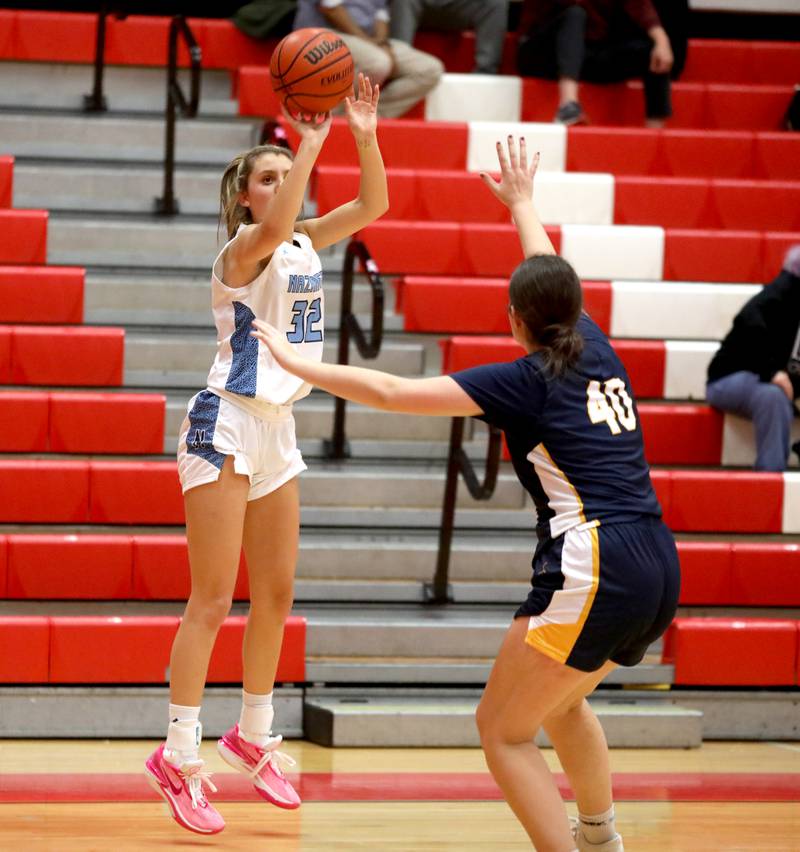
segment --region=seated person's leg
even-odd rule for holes
[[[389,118],[402,116],[426,95],[438,82],[444,71],[444,65],[438,58],[413,48],[404,42],[392,39],[390,44],[394,61],[394,66],[389,80],[382,89],[378,110],[381,116]]]
[[[382,86],[392,71],[392,60],[388,51],[365,39],[358,36],[343,33],[339,33],[346,44],[352,55],[355,68],[356,79],[359,71],[368,77],[373,85],[378,84]]]
[[[390,12],[390,19],[391,37],[405,42],[413,45],[414,38],[419,27],[424,10],[429,4],[428,0],[392,0]]]

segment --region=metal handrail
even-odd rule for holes
[[[349,364],[349,344],[352,337],[362,358],[373,359],[379,354],[383,338],[384,288],[378,268],[364,243],[353,237],[347,247],[343,264],[338,353],[337,364]],[[360,261],[362,271],[367,275],[372,290],[372,308],[371,327],[368,339],[357,318],[352,312],[352,291],[355,261]],[[336,397],[332,438],[323,442],[325,455],[331,459],[349,458],[351,454],[345,431],[346,400]]]
[[[155,200],[155,209],[157,213],[165,215],[176,215],[179,211],[179,205],[174,193],[175,135],[176,108],[179,108],[183,117],[192,118],[197,115],[200,97],[202,51],[183,15],[174,15],[171,20],[168,43],[167,91],[165,111],[165,143],[163,195]],[[190,97],[188,102],[178,81],[177,72],[178,35],[183,37],[189,51],[191,66],[191,84]]]
[[[424,584],[423,591],[426,603],[445,603],[453,600],[449,579],[449,565],[453,533],[458,481],[459,474],[463,475],[465,483],[472,497],[477,500],[487,500],[493,495],[498,475],[501,447],[501,432],[494,426],[489,425],[489,436],[483,482],[479,482],[472,463],[463,448],[464,417],[455,417],[452,421],[446,480],[440,527],[438,552],[435,572],[431,583]]]
[[[94,68],[94,83],[92,92],[84,96],[84,112],[107,112],[107,101],[103,93],[103,80],[105,65],[105,46],[106,18],[110,11],[107,2],[102,2],[99,8],[96,31],[95,57]],[[127,18],[127,13],[117,9],[112,12],[119,21]]]

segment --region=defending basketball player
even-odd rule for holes
[[[533,181],[539,155],[528,165],[524,139],[517,144],[508,137],[508,156],[498,141],[501,180],[480,176],[496,198],[509,208],[519,234],[525,257],[510,279],[509,320],[513,335],[528,353],[512,363],[487,365],[436,378],[406,379],[367,369],[316,363],[292,349],[281,330],[256,320],[255,333],[285,370],[338,396],[388,411],[445,416],[476,416],[503,429],[517,477],[535,501],[538,519],[531,591],[516,613],[498,655],[476,715],[488,767],[538,852],[621,852],[624,846],[615,826],[607,744],[601,726],[585,698],[616,665],[634,666],[671,622],[678,602],[679,578],[677,552],[651,484],[637,410],[626,371],[599,327],[583,312],[580,280],[570,265],[557,256],[533,206]],[[558,788],[533,739],[544,727],[574,790],[580,817],[570,826]]]
[[[181,827],[208,835],[223,830],[224,820],[208,800],[203,784],[214,790],[199,754],[201,701],[210,657],[218,631],[230,609],[243,546],[248,563],[250,607],[243,643],[243,701],[239,721],[218,741],[220,756],[251,779],[259,796],[281,808],[297,808],[301,801],[282,771],[289,759],[277,750],[282,737],[272,735],[272,694],[286,617],[291,609],[299,533],[298,474],[306,468],[296,443],[292,405],[310,392],[311,386],[285,371],[250,333],[255,318],[276,326],[305,359],[322,359],[324,309],[321,266],[317,251],[343,239],[381,216],[388,208],[386,176],[376,136],[379,90],[360,74],[356,98],[345,101],[346,116],[357,147],[362,177],[356,199],[318,218],[298,221],[308,180],[330,126],[330,115],[308,116],[308,121],[285,115],[301,139],[295,157],[287,149],[262,145],[234,158],[222,177],[221,208],[229,240],[213,263],[211,283],[218,347],[206,388],[191,399],[179,438],[178,469],[184,496],[192,591],[173,645],[170,663],[170,706],[167,739],[146,762],[147,776]]]

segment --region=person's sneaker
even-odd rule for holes
[[[571,101],[564,104],[559,107],[554,118],[554,122],[567,126],[588,123],[588,119],[579,102],[575,101]]]
[[[617,834],[610,840],[600,844],[594,844],[589,842],[582,833],[579,820],[570,816],[571,831],[579,852],[624,852],[624,848],[621,835]]]
[[[288,768],[295,765],[295,761],[287,755],[276,750],[282,740],[281,736],[271,737],[264,749],[241,738],[238,723],[226,733],[218,742],[218,752],[226,762],[246,775],[251,779],[258,794],[268,801],[282,808],[293,809],[300,807],[301,799],[284,774],[284,767]]]
[[[212,791],[216,792],[216,788],[210,780],[210,773],[203,769],[204,764],[203,760],[187,761],[178,768],[164,758],[164,744],[162,743],[145,763],[145,774],[150,784],[164,799],[172,816],[179,825],[191,831],[202,834],[214,834],[220,832],[225,826],[224,820],[215,808],[208,802],[202,785],[206,783]]]

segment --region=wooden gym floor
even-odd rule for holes
[[[203,752],[220,793],[212,797],[228,824],[224,832],[214,837],[201,837],[178,828],[142,777],[142,762],[158,743],[146,741],[34,741],[0,740],[0,849],[96,852],[201,848],[279,852],[337,850],[454,850],[523,850],[531,847],[489,778],[479,749],[327,749],[300,741],[289,741],[283,749],[297,760],[305,804],[295,812],[282,811],[257,798],[244,777],[232,771],[216,754],[213,741],[204,743]],[[715,850],[800,851],[800,743],[707,743],[697,750],[613,750],[618,823],[628,852],[711,852]],[[553,751],[544,751],[553,770],[560,769]]]

